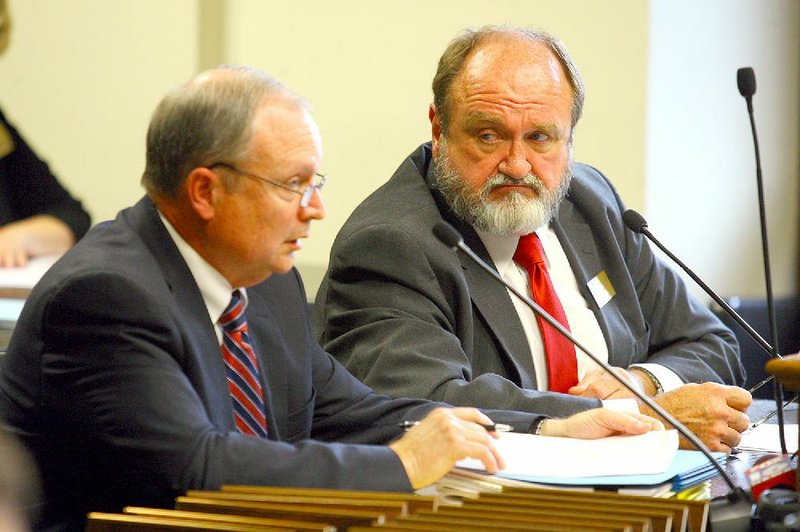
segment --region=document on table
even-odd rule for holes
[[[592,440],[540,436],[517,433],[502,433],[494,443],[506,464],[503,474],[512,477],[542,476],[562,478],[663,473],[671,464],[678,448],[678,436],[675,430],[649,432],[634,436],[616,436]],[[472,458],[457,462],[457,467],[479,470],[484,470],[482,463]]]
[[[778,425],[764,423],[746,431],[742,434],[742,438],[737,448],[743,450],[769,451],[779,453],[781,452]],[[788,453],[795,453],[798,449],[798,424],[784,424],[784,431]]]
[[[5,288],[32,288],[57,260],[61,256],[57,255],[51,255],[34,258],[30,260],[26,266],[18,268],[0,268],[0,287]]]

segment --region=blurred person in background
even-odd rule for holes
[[[60,184],[45,162],[38,157],[0,110],[0,267],[11,267],[24,266],[30,258],[43,255],[61,254],[71,247],[89,229],[90,217],[79,202]],[[0,56],[7,49],[10,39],[11,21],[6,0],[0,0]]]

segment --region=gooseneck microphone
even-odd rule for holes
[[[712,501],[713,512],[716,523],[714,530],[749,530],[750,516],[752,508],[752,500],[749,494],[737,486],[731,477],[714,457],[706,445],[692,432],[674,417],[616,373],[610,365],[591,352],[581,343],[560,323],[529,297],[519,291],[504,280],[496,270],[480,258],[470,247],[465,244],[460,233],[443,220],[434,226],[433,233],[441,242],[452,249],[461,251],[494,279],[508,289],[535,313],[540,316],[597,364],[673,427],[687,440],[706,457],[715,468],[731,490],[724,498]]]
[[[769,314],[770,331],[775,355],[779,348],[777,337],[777,324],[773,296],[769,255],[766,214],[763,180],[760,156],[760,152],[753,110],[752,98],[756,90],[756,83],[753,69],[748,67],[737,70],[737,83],[739,91],[746,101],[754,145],[758,199],[762,245],[763,260],[765,277],[767,305]]]
[[[649,230],[646,221],[642,215],[632,209],[628,209],[623,214],[623,221],[628,228],[635,233],[643,235],[654,244],[679,266],[731,317],[743,328],[770,357],[782,358],[771,345],[767,342],[734,310],[685,264],[658,240]],[[778,417],[779,431],[779,437],[783,454],[786,454],[786,448],[783,424],[783,399],[779,394],[776,398],[776,412]],[[751,394],[773,379],[770,375],[749,390]]]
[[[760,152],[754,117],[752,98],[756,91],[756,84],[754,70],[750,67],[744,67],[737,70],[737,85],[740,93],[746,101],[754,145],[758,199],[763,260],[765,279],[767,306],[771,338],[773,347],[772,354],[777,356],[779,347],[778,342],[777,324],[772,287],[767,228],[766,212]],[[776,381],[774,387],[774,394],[778,415],[779,432],[783,454],[787,454],[784,431],[783,402],[783,395],[782,386]]]
[[[782,358],[764,338],[754,329],[726,302],[713,290],[691,269],[656,238],[648,228],[648,224],[643,216],[633,209],[628,209],[623,214],[623,221],[627,228],[635,233],[643,235],[654,244],[687,273],[721,308],[743,328],[768,356]],[[773,378],[769,377],[750,390],[751,393]]]

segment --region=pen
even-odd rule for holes
[[[510,425],[501,423],[494,423],[490,424],[480,424],[486,431],[491,432],[512,432],[514,428]],[[407,430],[419,424],[419,421],[404,421],[399,424],[400,428]]]

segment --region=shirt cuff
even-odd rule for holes
[[[681,378],[671,370],[664,366],[659,364],[649,363],[644,363],[642,364],[636,364],[629,366],[629,369],[640,367],[650,372],[658,380],[664,393],[678,388],[684,384]]]
[[[618,412],[633,413],[639,413],[639,408],[635,399],[631,398],[625,398],[623,399],[609,399],[601,401],[604,408]]]

